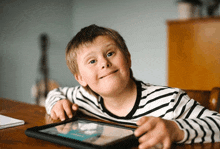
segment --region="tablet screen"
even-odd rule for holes
[[[59,125],[53,127],[40,130],[41,132],[59,136],[76,140],[84,142],[91,143],[97,145],[104,145],[116,140],[129,136],[133,135],[133,131],[129,129],[122,128],[104,124],[102,123],[97,123],[89,121],[79,120],[71,122],[65,124]]]

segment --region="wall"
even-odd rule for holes
[[[40,52],[39,34],[46,32],[49,36],[50,40],[49,55],[50,78],[55,80],[62,86],[72,86],[78,84],[72,76],[65,63],[65,47],[68,42],[81,28],[91,24],[95,24],[112,28],[120,32],[126,41],[132,57],[132,67],[135,78],[155,84],[166,85],[166,53],[167,47],[166,42],[166,19],[174,19],[178,17],[177,5],[174,0],[143,0],[56,0],[38,0],[34,1],[26,0],[0,0],[0,46],[0,97],[3,97],[30,103],[34,103],[34,99],[31,96],[31,88],[35,83],[36,79],[39,78],[38,68]]]
[[[55,80],[62,85],[71,85],[76,83],[65,64],[65,46],[72,36],[72,1],[70,0],[20,0],[0,0],[0,46],[1,44],[0,53],[0,97],[9,98],[15,100],[31,103],[35,102],[31,94],[31,88],[35,83],[37,78],[41,78],[38,69],[39,63],[39,59],[41,55],[41,50],[39,37],[41,33],[48,33],[50,44],[48,53],[49,55],[50,78]]]
[[[167,68],[166,56],[167,44],[166,21],[168,19],[174,19],[178,17],[177,4],[172,0],[166,0],[166,2],[163,0],[136,0],[138,1],[130,0],[92,0],[73,0],[73,32],[76,33],[83,27],[91,24],[95,24],[103,26],[112,28],[118,31],[124,38],[131,54],[132,60],[132,69],[136,78],[150,83],[161,85],[166,85],[166,75]]]

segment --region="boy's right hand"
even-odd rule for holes
[[[60,119],[62,121],[63,121],[67,118],[65,117],[72,118],[74,116],[75,116],[76,113],[78,109],[78,105],[76,104],[71,103],[70,101],[66,99],[61,99],[63,100],[59,100],[53,107],[51,111],[51,118],[55,120]]]

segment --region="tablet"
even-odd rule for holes
[[[126,127],[120,125],[116,125],[103,122],[95,121],[90,120],[81,118],[75,118],[67,121],[51,124],[46,125],[38,127],[28,128],[25,132],[26,136],[32,137],[67,146],[78,149],[108,149],[115,148],[113,149],[120,148],[130,148],[138,145],[138,139],[134,135],[134,129]]]

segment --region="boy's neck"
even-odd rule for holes
[[[126,116],[132,109],[136,101],[137,93],[137,87],[135,81],[132,79],[131,79],[127,86],[122,92],[112,95],[113,96],[102,97],[104,101],[104,104],[107,110],[108,110],[112,113],[118,116]]]

